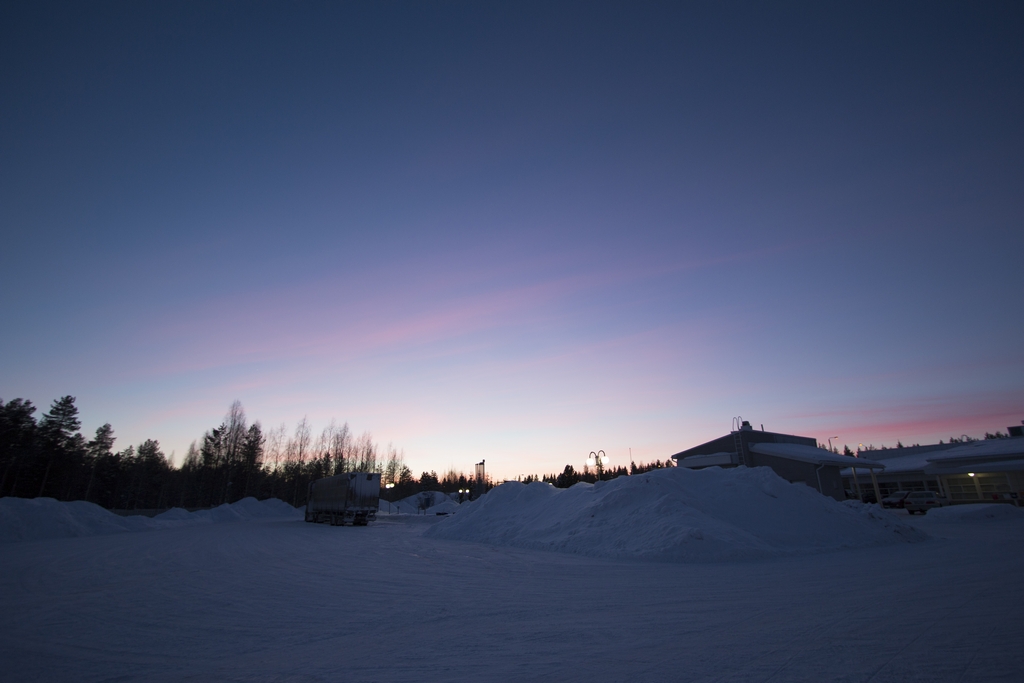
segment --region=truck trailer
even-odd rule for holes
[[[334,526],[348,524],[355,526],[364,525],[375,519],[379,503],[380,485],[380,473],[351,472],[311,481],[309,485],[305,517],[306,522],[327,522]]]

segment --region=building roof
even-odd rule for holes
[[[868,469],[885,469],[887,465],[876,461],[833,453],[823,449],[800,444],[782,443],[756,443],[750,445],[750,450],[756,453],[776,457],[821,465],[829,465],[843,467],[852,467]]]
[[[936,463],[940,462],[953,464],[949,461],[987,461],[1010,460],[1024,458],[1024,438],[1014,437],[969,442],[955,448],[936,453],[927,458],[931,462]]]
[[[927,459],[935,454],[934,451],[925,451],[884,459],[885,473],[889,475],[899,473],[921,471],[930,464]],[[851,468],[846,468],[840,474],[845,477],[852,476]]]
[[[929,447],[924,446],[904,449],[888,449],[884,451],[870,451],[873,457],[884,459],[886,475],[908,472],[922,472],[928,474],[959,474],[971,472],[996,472],[1021,470],[1024,462],[1024,438],[1013,437],[976,441],[963,444],[940,444]],[[842,471],[842,476],[853,476],[848,468]]]
[[[726,466],[739,464],[739,460],[737,454],[733,452],[717,452],[719,453],[695,455],[684,458],[679,458],[677,462],[679,466],[693,469],[714,466]]]

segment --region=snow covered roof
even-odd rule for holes
[[[927,474],[953,474],[973,472],[989,472],[1016,471],[1022,468],[1017,463],[1024,461],[1024,438],[1006,438],[972,442],[952,447],[947,444],[937,445],[932,449],[918,447],[908,454],[884,458],[886,475],[909,472],[923,472]],[[912,449],[889,449],[885,451],[871,451],[873,457],[884,457],[878,453],[890,454]],[[841,472],[842,476],[852,476],[849,467]]]
[[[885,469],[886,465],[875,461],[832,453],[826,450],[801,444],[779,443],[758,443],[750,445],[750,449],[755,453],[815,464],[822,465],[826,464],[842,467],[854,467],[868,469]]]
[[[936,463],[950,461],[961,461],[968,462],[978,460],[994,461],[1024,458],[1024,438],[1014,438],[990,439],[966,443],[960,446],[931,455],[927,458],[929,462]]]
[[[924,452],[890,458],[884,461],[886,475],[907,472],[921,471],[929,465],[928,458],[933,457],[935,452]],[[845,477],[852,476],[851,468],[846,468],[840,474]],[[858,458],[858,462],[863,459]]]
[[[736,453],[732,452],[718,452],[720,453],[695,455],[677,459],[678,466],[691,468],[699,468],[711,466],[732,465],[738,464],[738,457]]]

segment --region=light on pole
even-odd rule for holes
[[[603,467],[608,464],[610,460],[603,450],[600,450],[596,452],[592,451],[587,458],[587,465],[591,467],[596,467],[597,477],[597,481],[600,481]]]

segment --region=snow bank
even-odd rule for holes
[[[544,483],[505,483],[425,532],[430,537],[569,552],[591,556],[685,562],[725,561],[774,556],[808,554],[833,550],[924,540],[927,535],[880,508],[855,502],[839,503],[802,484],[790,484],[768,468],[703,469],[669,468],[591,485],[583,483],[560,490]]]
[[[450,499],[450,498],[438,504],[433,506],[426,510],[426,515],[444,515],[456,513],[460,508],[460,504]]]
[[[50,498],[26,499],[6,497],[0,499],[0,543],[29,540],[97,535],[142,530],[150,520],[132,517],[120,517],[94,504],[85,502],[60,502]]]
[[[278,499],[259,501],[251,497],[215,508],[191,513],[181,508],[174,508],[153,518],[138,516],[122,517],[94,504],[82,501],[61,502],[51,498],[28,499],[5,497],[0,499],[0,543],[111,534],[132,531],[141,531],[190,525],[190,524],[277,518],[299,518],[302,512]]]
[[[448,494],[436,491],[429,491],[415,494],[395,502],[389,503],[381,498],[378,508],[379,512],[395,514],[423,514],[420,504],[423,497],[430,500],[426,514],[433,514],[435,506],[440,511],[452,511],[459,508],[459,504],[452,499]],[[448,505],[450,502],[454,508]],[[445,506],[443,510],[440,506]]]
[[[928,511],[928,518],[941,521],[975,521],[989,519],[1014,519],[1024,521],[1024,510],[1007,504],[965,504],[961,505],[949,506]]]

